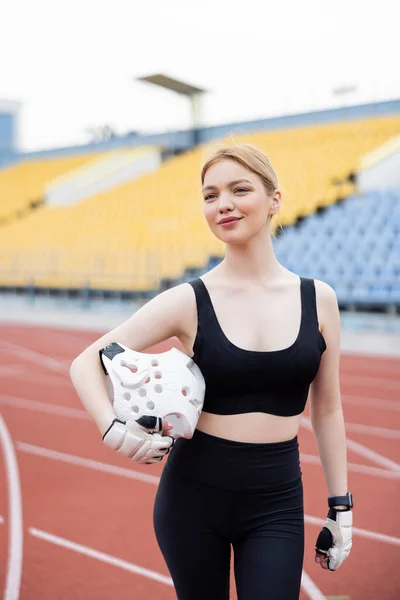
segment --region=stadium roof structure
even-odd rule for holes
[[[156,74],[148,76],[140,77],[136,78],[140,81],[148,82],[153,84],[186,96],[193,96],[199,94],[205,93],[207,90],[197,87],[167,76],[163,74]]]

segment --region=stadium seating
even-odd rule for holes
[[[311,215],[295,227],[286,228],[283,233],[274,242],[276,256],[287,268],[305,277],[313,277],[327,282],[334,288],[341,304],[384,304],[400,302],[400,191],[382,190],[360,196],[352,195],[339,204],[332,205],[320,214]]]
[[[74,169],[93,159],[93,154],[78,155],[32,160],[28,160],[11,166],[0,171],[0,225],[8,222],[22,211],[26,210],[30,204],[40,202],[43,198],[44,188],[47,182],[65,173],[70,170]]]
[[[222,256],[223,246],[208,230],[202,214],[202,201],[199,185],[199,173],[206,149],[199,147],[165,162],[157,170],[69,207],[44,207],[27,218],[3,227],[0,243],[0,281],[1,285],[28,284],[45,287],[79,287],[89,285],[93,288],[131,290],[158,289],[161,279],[179,279],[187,268],[203,268],[210,256]],[[366,153],[400,132],[400,115],[247,134],[234,139],[257,144],[270,157],[281,179],[285,198],[280,220],[285,225],[294,224],[299,217],[310,215],[319,207],[331,205],[328,215],[344,209],[342,205],[335,206],[333,202],[354,190],[353,184],[348,181],[348,176],[357,171],[358,161]],[[291,245],[290,261],[296,254],[302,258],[297,265],[305,275],[310,264],[319,264],[322,259],[318,246],[311,245],[310,238],[319,239],[322,231],[329,235],[325,249],[333,258],[342,243],[341,232],[345,235],[354,225],[354,217],[358,209],[346,209],[338,232],[332,221],[306,219],[300,228],[290,233]],[[328,269],[329,280],[346,287],[350,274],[347,255],[343,255],[342,262],[335,261]],[[358,237],[352,234],[346,251],[350,257],[368,255],[367,246],[358,245]],[[363,217],[357,227],[368,229],[368,215],[359,209]],[[360,290],[351,292],[363,297],[363,285],[360,280]],[[383,223],[387,215],[382,208],[379,223]],[[311,227],[306,236],[300,235],[303,227]],[[385,292],[376,288],[376,297]],[[359,206],[366,200],[362,198],[357,200]]]

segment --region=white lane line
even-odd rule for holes
[[[54,331],[51,327],[51,329],[40,327],[39,331],[39,335],[43,335],[42,334],[43,329],[47,340],[50,346],[53,345],[65,348],[67,344],[74,350],[78,353],[91,344],[94,339],[93,335],[88,337],[87,341],[84,336],[73,335],[67,330],[60,330]],[[80,350],[77,346],[81,346]],[[37,332],[38,328],[34,331]]]
[[[25,410],[32,410],[60,416],[73,418],[90,421],[90,417],[85,410],[64,407],[48,403],[44,403],[36,401],[31,401],[16,397],[0,395],[0,404],[21,408]],[[349,449],[376,463],[387,470],[394,472],[400,472],[400,467],[397,463],[354,441],[347,439],[347,445]],[[312,427],[310,419],[306,417],[302,417],[301,424],[312,432]],[[364,469],[361,465],[351,467],[354,471],[367,473],[367,464]],[[394,430],[387,430],[379,428],[382,434],[382,430],[387,433],[389,432],[388,436],[394,434]],[[369,473],[372,474],[386,476],[378,471]],[[361,426],[365,431],[366,426]],[[375,430],[378,428],[371,428]]]
[[[27,410],[32,410],[62,416],[86,420],[90,420],[88,413],[82,409],[76,409],[38,401],[30,400],[12,396],[0,395],[0,404],[11,406]],[[351,431],[377,437],[400,439],[400,431],[396,430],[354,423],[345,422],[346,431]]]
[[[346,422],[345,425],[347,431],[375,437],[379,437],[391,439],[400,439],[400,431],[398,430],[391,429],[373,426],[355,423]]]
[[[25,374],[24,373],[24,371],[23,367],[15,365],[10,365],[9,367],[5,366],[0,366],[0,378],[14,377]]]
[[[347,439],[346,442],[347,446],[351,451],[367,458],[373,462],[375,462],[385,468],[400,473],[400,464],[393,461],[374,451],[359,443],[349,439]]]
[[[0,524],[4,524],[4,519],[0,514]]]
[[[394,471],[383,469],[376,467],[348,462],[347,465],[347,470],[350,472],[354,472],[366,475],[388,479],[395,480],[400,480],[400,473]],[[300,458],[302,463],[317,465],[322,468],[321,461],[319,456],[301,453]]]
[[[48,374],[38,370],[36,366],[28,364],[30,368],[26,365],[12,372],[10,368],[7,372],[6,368],[0,375],[4,379],[8,378],[17,379],[21,381],[29,382],[30,387],[35,383],[45,386],[71,387],[71,381],[62,374]]]
[[[87,412],[81,409],[76,409],[38,401],[30,400],[12,396],[4,395],[0,395],[0,405],[4,405],[22,409],[25,410],[31,410],[51,414],[63,417],[67,417],[84,420],[90,420],[90,417]]]
[[[363,529],[355,527],[352,527],[353,534],[370,539],[398,546],[400,546],[400,538]],[[325,526],[325,520],[320,518],[314,517],[309,515],[305,515],[305,523],[321,526]]]
[[[342,403],[358,406],[362,406],[364,408],[368,408],[381,410],[396,411],[396,412],[400,411],[400,402],[360,396],[356,396],[344,394],[342,396]]]
[[[30,384],[36,383],[40,385],[46,386],[61,387],[72,387],[71,382],[68,378],[64,377],[61,373],[58,375],[47,374],[40,372],[29,372],[25,371],[23,375],[24,375],[25,380],[29,381]]]
[[[64,548],[122,569],[131,573],[142,576],[157,582],[173,587],[173,582],[170,577],[146,568],[83,545],[50,533],[34,528],[28,528],[31,535],[41,540]],[[301,585],[310,600],[325,600],[325,597],[308,575],[303,571],[302,576]]]
[[[8,562],[4,596],[4,600],[18,600],[21,582],[23,551],[23,526],[22,507],[21,490],[17,460],[11,436],[5,423],[0,413],[0,443],[3,449],[8,487],[9,526],[8,545]]]
[[[125,468],[112,465],[89,459],[39,447],[21,442],[17,442],[16,446],[19,451],[67,463],[84,467],[111,474],[122,476],[131,479],[139,480],[150,484],[158,485],[160,477]]]
[[[35,446],[21,442],[17,442],[16,445],[19,451],[76,465],[115,475],[148,483],[158,485],[160,480],[160,476],[151,475],[137,471],[108,464],[64,453]],[[358,528],[353,528],[353,532],[362,536],[389,543],[400,545],[400,539]],[[305,522],[320,525],[325,523],[325,521],[309,515],[305,515]],[[397,473],[389,473],[395,477],[400,478]],[[319,457],[315,457],[311,455],[306,455],[318,460],[319,462]]]
[[[326,600],[326,597],[320,590],[313,581],[303,569],[301,581],[301,586],[306,594],[310,600]]]
[[[399,381],[382,378],[366,376],[365,375],[359,376],[352,375],[350,376],[342,374],[340,377],[341,384],[344,386],[347,385],[352,385],[374,387],[378,387],[381,389],[385,389],[390,390],[399,391],[400,385]]]
[[[400,465],[397,463],[374,451],[359,443],[354,441],[347,438],[346,443],[347,447],[355,453],[360,455],[385,468],[396,472],[400,472]],[[311,419],[307,417],[301,417],[301,426],[305,428],[310,431],[313,431]]]
[[[35,528],[29,528],[29,532],[35,537],[42,540],[87,556],[136,574],[140,575],[169,586],[173,586],[171,578],[156,572],[105,553],[52,534]]]
[[[77,456],[17,441],[16,446],[19,451],[30,454],[81,466],[109,473],[149,482],[157,485],[160,479],[154,476],[124,468]],[[348,470],[362,474],[394,480],[400,480],[400,473],[399,473],[365,465],[360,465],[352,463],[348,463]],[[307,463],[321,467],[320,456],[301,453],[300,458],[302,463]]]
[[[14,355],[27,360],[41,367],[45,366],[55,372],[63,374],[66,377],[68,377],[68,366],[67,361],[61,361],[37,352],[7,341],[3,341],[1,346]]]

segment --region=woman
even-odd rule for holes
[[[339,353],[340,319],[335,293],[327,284],[298,276],[284,268],[275,258],[271,237],[271,219],[279,210],[281,199],[277,175],[264,153],[249,145],[236,145],[218,150],[205,164],[201,173],[205,218],[212,233],[226,245],[224,261],[201,277],[157,295],[127,321],[84,351],[70,371],[79,396],[104,436],[115,418],[109,403],[97,351],[114,340],[138,351],[176,335],[188,355],[193,357],[206,379],[206,394],[203,410],[192,440],[178,439],[163,471],[154,506],[154,522],[157,539],[173,579],[179,600],[229,600],[230,555],[233,547],[235,577],[239,600],[294,600],[299,597],[304,541],[303,493],[297,436],[309,389],[311,416],[330,498],[329,527],[339,541],[343,538],[341,526],[347,524],[347,547],[336,553],[315,552],[322,568],[337,568],[351,548],[351,520],[337,511],[351,515],[351,498],[347,493],[346,448],[339,384]]]

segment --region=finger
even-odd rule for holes
[[[328,564],[329,558],[325,556],[317,555],[315,557],[315,561],[316,563],[321,565],[322,568],[328,568]]]
[[[159,456],[161,457],[155,457],[150,460],[144,463],[147,464],[152,464],[162,461],[163,457],[164,456]]]
[[[162,448],[157,450],[158,454],[164,456],[168,454],[170,452],[171,448],[172,447],[167,447],[169,448]]]
[[[167,435],[170,430],[173,429],[173,424],[167,421],[163,421],[163,424],[162,429],[163,435]]]

